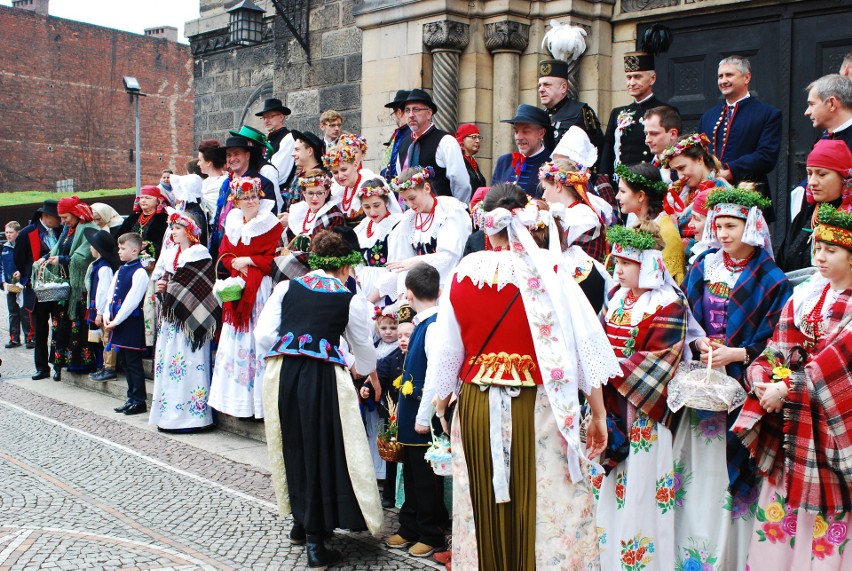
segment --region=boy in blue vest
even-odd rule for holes
[[[9,291],[8,285],[19,285],[19,280],[15,275],[18,271],[14,259],[14,252],[16,240],[20,232],[21,226],[17,221],[10,221],[5,226],[5,233],[6,241],[0,254],[0,284],[6,293],[9,324],[9,341],[4,347],[8,349],[17,347],[21,345],[21,330],[28,349],[35,347],[33,339],[34,333],[31,326],[29,312],[18,304],[18,292]]]
[[[105,348],[109,341],[109,336],[103,331],[104,325],[104,316],[107,312],[110,300],[110,289],[115,270],[119,265],[116,239],[107,231],[94,228],[85,228],[84,235],[89,244],[91,252],[94,259],[87,274],[88,304],[86,318],[90,330],[98,330],[102,333],[101,342]],[[97,371],[89,375],[90,379],[97,381],[109,381],[117,378],[116,372],[117,350],[104,350],[102,354],[103,367]]]
[[[125,404],[114,409],[115,412],[133,415],[146,412],[146,390],[142,359],[146,347],[144,321],[142,305],[147,290],[149,275],[139,260],[139,254],[142,248],[142,239],[139,234],[131,232],[120,236],[118,240],[118,252],[120,260],[124,263],[117,271],[111,283],[108,312],[104,315],[105,330],[111,336],[106,350],[117,349],[119,360],[124,367],[128,388],[128,398]]]
[[[403,461],[403,481],[405,500],[399,514],[399,528],[397,533],[386,539],[386,546],[394,548],[410,547],[407,552],[414,557],[426,558],[443,547],[445,542],[444,532],[448,525],[449,518],[444,502],[443,478],[436,475],[424,457],[431,441],[429,430],[430,419],[417,418],[429,358],[441,358],[437,355],[430,355],[427,342],[430,326],[435,322],[437,314],[437,301],[440,294],[440,275],[434,267],[422,262],[408,272],[405,281],[409,303],[416,312],[414,329],[409,342],[409,352],[404,362],[398,409],[398,441],[405,446]]]

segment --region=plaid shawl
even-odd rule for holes
[[[679,297],[676,301],[658,309],[654,315],[646,320],[651,322],[645,328],[644,341],[641,347],[637,346],[635,353],[628,358],[621,359],[622,376],[610,379],[608,386],[614,388],[633,405],[654,420],[670,427],[674,417],[667,405],[667,385],[674,375],[682,357],[687,324],[687,308],[685,300]]]
[[[809,511],[827,513],[852,511],[852,392],[852,325],[847,321],[852,312],[852,290],[847,290],[840,295],[832,307],[825,336],[809,359],[803,374],[794,374],[783,413],[766,413],[754,396],[750,395],[733,428],[755,459],[759,471],[776,484],[784,480],[790,505]],[[792,349],[806,339],[793,321],[793,303],[791,299],[785,307],[781,319],[768,347],[779,362],[784,362]],[[748,369],[748,380],[766,382],[771,378],[772,366],[766,356],[761,355]]]
[[[760,249],[744,269],[732,291],[728,306],[725,341],[728,346],[745,348],[752,359],[762,353],[775,328],[785,304],[792,294],[792,288],[784,273],[779,269],[766,251]],[[756,468],[744,444],[730,429],[737,417],[739,411],[728,413],[727,448],[727,459],[729,479],[729,491],[735,498],[744,499],[752,495],[757,482]],[[700,254],[686,278],[686,293],[696,319],[703,322],[705,281],[704,276],[704,261],[707,255],[717,250],[709,250]],[[746,366],[740,363],[733,363],[726,366],[727,375],[742,381]]]
[[[162,294],[161,315],[164,321],[177,324],[188,339],[193,352],[199,350],[205,342],[214,338],[218,323],[221,318],[221,309],[213,292],[215,273],[212,260],[208,258],[186,263],[178,268],[168,283],[166,291]]]

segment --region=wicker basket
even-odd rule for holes
[[[434,473],[439,476],[452,476],[452,457],[449,437],[445,435],[439,437],[435,435],[434,430],[432,432],[432,442],[429,448],[424,455],[424,459],[429,462]]]
[[[667,387],[667,403],[672,412],[677,412],[681,407],[686,407],[699,410],[716,411],[733,411],[744,403],[747,395],[737,380],[719,371],[712,368],[712,344],[706,366],[699,361],[689,361],[681,363],[674,378],[670,381]]]
[[[71,291],[71,286],[67,279],[66,272],[62,266],[58,264],[58,275],[46,271],[46,263],[43,262],[39,264],[34,276],[33,287],[37,300],[41,302],[65,301],[69,298]]]
[[[6,285],[6,289],[7,293],[17,294],[24,290],[20,284],[21,283],[7,283]]]
[[[403,444],[397,441],[387,441],[384,437],[380,436],[377,439],[377,443],[379,455],[382,459],[388,462],[401,462],[403,458],[404,452]]]

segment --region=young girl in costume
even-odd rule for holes
[[[748,449],[764,479],[760,494],[747,564],[752,571],[844,570],[849,568],[852,554],[848,549],[852,524],[852,462],[852,446],[848,437],[852,430],[852,277],[852,215],[825,204],[820,206],[814,230],[814,257],[819,273],[797,287],[782,311],[780,321],[766,349],[747,370],[747,379],[752,391],[733,429]]]
[[[366,216],[355,228],[364,262],[355,269],[358,281],[363,292],[371,302],[384,306],[386,301],[379,293],[380,284],[390,273],[386,266],[388,261],[389,249],[389,238],[392,230],[402,218],[402,213],[391,211],[392,204],[399,208],[395,195],[381,178],[375,178],[362,183],[356,195]]]
[[[682,358],[687,327],[688,303],[662,263],[663,241],[655,223],[646,221],[633,228],[613,227],[608,234],[615,263],[614,277],[620,285],[610,293],[602,320],[609,340],[621,365],[622,373],[603,388],[606,407],[610,419],[620,425],[629,442],[628,450],[607,459],[606,465],[611,468],[605,478],[599,470],[592,468],[592,481],[597,497],[596,523],[600,540],[602,570],[622,569],[620,563],[629,553],[645,571],[675,569],[674,536],[675,487],[671,428],[673,416],[667,405],[667,387]]]
[[[694,315],[707,334],[694,342],[693,355],[699,355],[702,362],[707,364],[711,344],[713,367],[724,367],[727,374],[742,383],[746,366],[763,352],[791,290],[788,280],[773,261],[769,231],[761,210],[770,207],[769,201],[755,191],[738,188],[713,190],[707,199],[708,215],[702,240],[710,248],[698,256],[687,277],[685,289]],[[698,563],[715,565],[719,569],[744,569],[750,534],[755,518],[759,481],[747,451],[729,429],[739,412],[716,412],[685,408],[674,442],[678,501],[675,508],[677,563],[683,567],[698,554]]]

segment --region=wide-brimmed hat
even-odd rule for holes
[[[403,104],[413,102],[420,102],[426,104],[435,114],[439,110],[429,94],[424,90],[415,88],[410,91]]]
[[[325,144],[318,136],[311,132],[304,131],[292,130],[291,133],[294,140],[299,140],[308,145],[314,152],[314,157],[321,166],[322,164],[322,159],[325,152]]]
[[[117,251],[117,244],[115,239],[109,231],[96,229],[91,227],[83,228],[83,233],[86,240],[99,254],[100,256],[114,267],[120,264],[120,262]]]
[[[539,108],[526,104],[521,104],[518,107],[513,118],[501,121],[501,122],[513,124],[522,123],[526,123],[538,125],[549,130],[551,127],[550,119],[547,112]]]
[[[238,131],[231,130],[227,131],[233,136],[243,138],[257,144],[262,150],[267,148],[270,152],[274,152],[274,147],[269,143],[265,134],[257,129],[247,125],[242,125]],[[225,147],[229,147],[227,141]],[[227,140],[230,141],[231,137]]]
[[[37,209],[36,213],[47,214],[59,218],[58,209],[58,200],[45,200],[40,208]]]
[[[395,109],[393,110],[399,109],[403,107],[410,93],[410,90],[398,90],[395,95],[394,99],[383,106],[386,108]]]
[[[281,100],[276,98],[272,98],[264,100],[264,107],[259,112],[255,113],[255,116],[261,117],[264,113],[274,111],[278,111],[286,115],[290,115],[291,111],[288,107],[284,106]]]

